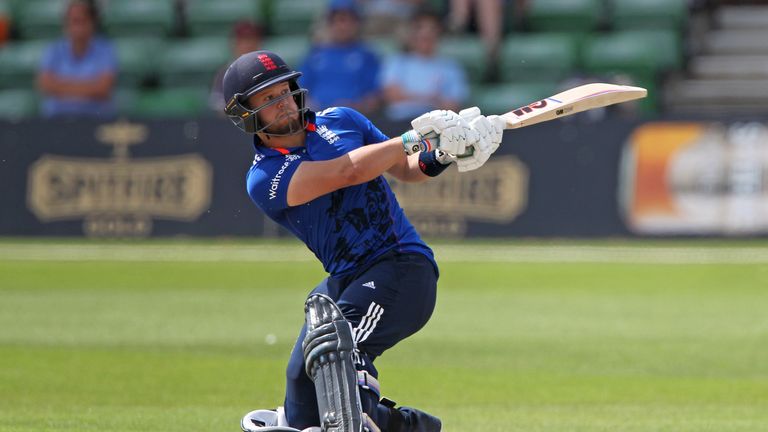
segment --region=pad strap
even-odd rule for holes
[[[381,398],[381,392],[379,383],[377,379],[366,371],[357,371],[358,385],[363,389],[368,390],[376,394],[378,400]]]

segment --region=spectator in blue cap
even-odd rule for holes
[[[380,62],[378,57],[361,39],[361,18],[359,10],[353,0],[331,0],[326,15],[326,23],[328,39],[313,46],[304,60],[300,69],[303,74],[301,81],[302,86],[309,90],[309,106],[314,110],[320,110],[334,106],[345,106],[353,108],[365,114],[370,114],[378,108],[380,101],[380,89],[379,82]]]

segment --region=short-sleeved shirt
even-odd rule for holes
[[[41,71],[52,73],[62,78],[85,81],[91,79],[95,79],[105,73],[117,73],[118,65],[116,54],[112,44],[106,39],[99,37],[95,37],[91,41],[87,50],[82,57],[76,57],[73,52],[70,41],[66,39],[62,39],[55,42],[47,49],[40,66]],[[115,107],[112,99],[98,100],[79,98],[46,97],[42,104],[42,112],[44,116],[71,115],[78,115],[104,117],[110,117],[115,115]]]
[[[254,203],[272,219],[303,241],[322,263],[326,271],[333,276],[343,276],[354,272],[389,251],[422,253],[434,263],[433,251],[426,245],[408,220],[384,177],[380,176],[363,184],[345,187],[298,206],[287,206],[287,188],[299,165],[305,161],[317,161],[334,159],[365,145],[387,141],[387,137],[361,114],[351,108],[331,108],[316,114],[310,113],[305,146],[292,148],[270,148],[262,146],[255,135],[256,154],[253,165],[247,175],[247,191]]]
[[[451,59],[442,57],[426,57],[413,54],[399,54],[388,59],[385,63],[382,73],[382,86],[398,85],[405,94],[412,96],[410,99],[391,103],[387,109],[387,114],[390,118],[398,120],[410,120],[424,113],[437,108],[428,101],[438,94],[443,99],[447,99],[460,103],[467,99],[469,93],[466,76],[460,65]]]
[[[356,43],[342,46],[334,45],[321,45],[313,47],[310,51],[300,69],[302,73],[300,84],[307,89],[317,107],[322,109],[345,103],[357,103],[365,97],[380,91],[380,84],[379,75],[381,67],[380,62],[376,54],[363,43]]]

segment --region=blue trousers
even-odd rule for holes
[[[431,261],[421,254],[390,252],[354,274],[340,278],[327,277],[311,292],[326,294],[334,300],[352,326],[358,352],[355,357],[356,367],[378,378],[378,373],[373,364],[374,360],[392,346],[421,329],[429,319],[434,309],[436,298],[437,273]],[[286,395],[284,404],[288,421],[291,426],[299,429],[320,425],[314,382],[305,373],[304,360],[301,345],[306,333],[306,324],[302,329],[291,354],[287,369]],[[363,409],[382,430],[386,432],[390,413],[389,408],[379,404],[379,397],[374,392],[360,388],[360,393]]]

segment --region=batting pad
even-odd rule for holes
[[[322,294],[311,294],[305,304],[307,334],[302,344],[306,371],[315,384],[322,431],[327,432],[363,432],[363,417],[357,380],[358,376],[351,357],[355,347],[350,324],[344,317],[341,311],[331,298]]]

